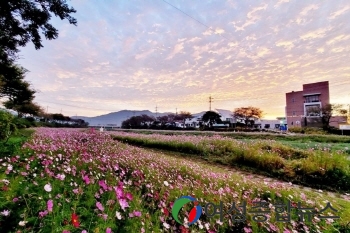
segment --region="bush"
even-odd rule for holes
[[[290,133],[291,132],[293,133],[310,134],[319,134],[324,135],[328,133],[322,129],[318,128],[308,127],[292,127],[288,129]]]
[[[35,125],[35,123],[34,122],[30,122],[28,119],[24,118],[18,118],[18,117],[14,119],[14,123],[17,127],[17,128],[21,129],[25,128],[29,128]]]
[[[7,140],[10,136],[13,133],[17,130],[16,126],[13,122],[13,117],[10,113],[3,111],[0,110],[0,141],[5,140]]]

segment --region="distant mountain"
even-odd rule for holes
[[[143,111],[135,110],[121,110],[123,111],[114,112],[103,115],[93,117],[77,116],[73,116],[70,118],[75,119],[82,119],[87,122],[88,122],[90,126],[105,126],[109,124],[118,125],[116,126],[120,127],[123,121],[133,116],[139,116],[144,114],[147,115],[156,117],[157,116],[162,116],[170,114],[172,113],[171,112],[159,113],[155,113],[148,110],[141,110]],[[213,110],[216,111],[221,115],[223,119],[230,118],[232,113],[232,112],[228,110],[218,109]],[[200,117],[207,111],[203,111],[195,114],[191,114],[195,117]]]
[[[82,119],[87,122],[88,122],[90,126],[105,126],[108,124],[115,124],[120,127],[122,122],[123,121],[133,116],[139,116],[144,114],[147,115],[156,117],[157,116],[162,116],[170,114],[170,112],[164,113],[155,113],[148,110],[141,110],[143,111],[135,110],[121,110],[123,111],[114,112],[94,117],[77,116],[73,116],[70,118],[75,119]]]

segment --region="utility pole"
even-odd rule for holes
[[[210,106],[209,111],[211,111],[211,104],[213,101],[212,102],[213,99],[210,95],[209,100],[209,104]]]
[[[177,115],[177,107],[176,109],[176,117]]]
[[[157,104],[155,109],[156,111],[156,118],[157,120],[158,109]]]
[[[48,120],[48,105],[47,107],[46,118],[46,123]]]

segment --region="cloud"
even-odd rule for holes
[[[326,34],[328,30],[329,32],[329,28],[321,28],[316,30],[310,31],[300,36],[300,39],[305,40],[309,40],[313,39],[320,38],[324,37]]]
[[[184,47],[183,45],[185,44],[183,42],[175,45],[173,50],[166,59],[167,60],[172,58],[177,54],[181,52],[182,52],[182,51]]]
[[[276,106],[285,106],[285,92],[301,89],[304,82],[329,80],[331,85],[348,80],[348,62],[350,29],[343,19],[350,18],[349,3],[338,1],[330,3],[322,1],[305,2],[294,0],[279,0],[272,4],[259,0],[251,2],[239,1],[208,2],[178,1],[175,6],[197,20],[192,19],[174,8],[160,2],[149,1],[136,4],[129,1],[106,1],[97,5],[85,0],[77,5],[78,26],[74,27],[61,20],[53,21],[63,35],[52,41],[43,40],[44,48],[36,51],[31,45],[22,48],[20,64],[31,71],[26,76],[36,89],[42,90],[36,101],[47,107],[47,100],[64,104],[75,100],[74,104],[83,108],[71,108],[58,105],[50,108],[63,108],[64,112],[74,114],[79,113],[93,115],[107,113],[97,109],[102,108],[111,111],[116,111],[122,108],[135,109],[153,109],[156,102],[162,110],[174,111],[175,107],[192,112],[201,111],[206,108],[209,95],[213,95],[215,108],[230,109],[246,105],[254,105],[283,116],[284,108],[279,111],[271,107],[271,98]],[[337,98],[345,93],[340,87],[333,86],[332,101],[337,102]],[[206,28],[195,20],[211,27]]]
[[[326,42],[327,45],[335,44],[335,43],[343,41],[348,40],[350,39],[350,35],[339,35]]]
[[[256,7],[249,11],[246,16],[247,18],[243,24],[239,25],[237,24],[240,24],[236,22],[232,22],[232,23],[237,31],[243,31],[249,26],[254,24],[260,20],[261,18],[262,17],[258,14],[257,14],[259,11],[266,10],[268,5],[267,4],[263,4],[263,5]]]
[[[350,6],[348,5],[344,7],[341,7],[343,8],[332,13],[329,17],[329,19],[333,20],[334,19],[344,14],[350,10]]]
[[[279,7],[281,6],[279,5],[283,5],[282,4],[290,2],[290,0],[279,0],[274,6],[275,9]]]

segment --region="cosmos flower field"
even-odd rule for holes
[[[276,140],[266,140],[262,139],[246,140],[239,140],[221,135],[202,136],[194,135],[166,135],[154,133],[152,134],[144,134],[129,132],[119,132],[111,132],[115,140],[138,146],[154,148],[177,152],[184,152],[185,154],[200,158],[217,163],[240,168],[247,167],[252,171],[264,174],[273,177],[315,188],[320,188],[345,192],[350,192],[350,164],[349,155],[344,150],[335,150],[331,151],[328,147],[310,147],[306,149],[299,149],[284,145]]]
[[[329,232],[344,231],[346,225],[350,220],[350,201],[336,195],[330,195],[320,190],[305,190],[288,183],[268,180],[255,180],[248,176],[242,176],[230,171],[225,171],[187,159],[139,148],[116,141],[109,134],[89,131],[41,128],[23,145],[21,152],[11,156],[0,158],[0,232],[136,232],[284,232]],[[178,216],[185,224],[178,224],[172,216],[172,207],[176,199],[187,195],[195,197],[203,208],[207,202],[223,203],[223,220],[217,215],[211,217],[205,213],[192,226],[186,226],[192,206],[185,206]],[[252,209],[254,202],[265,201],[269,212],[265,214],[267,221],[258,223],[248,212],[244,222],[234,222],[228,211],[234,202],[238,204],[247,203],[247,210]],[[276,222],[274,202],[292,202],[291,220],[287,222]],[[301,221],[297,213],[303,207],[311,208],[317,213],[308,221]],[[323,216],[339,216],[339,219],[326,218],[322,219],[319,214],[326,206],[329,202],[337,212],[329,210],[322,212]]]

